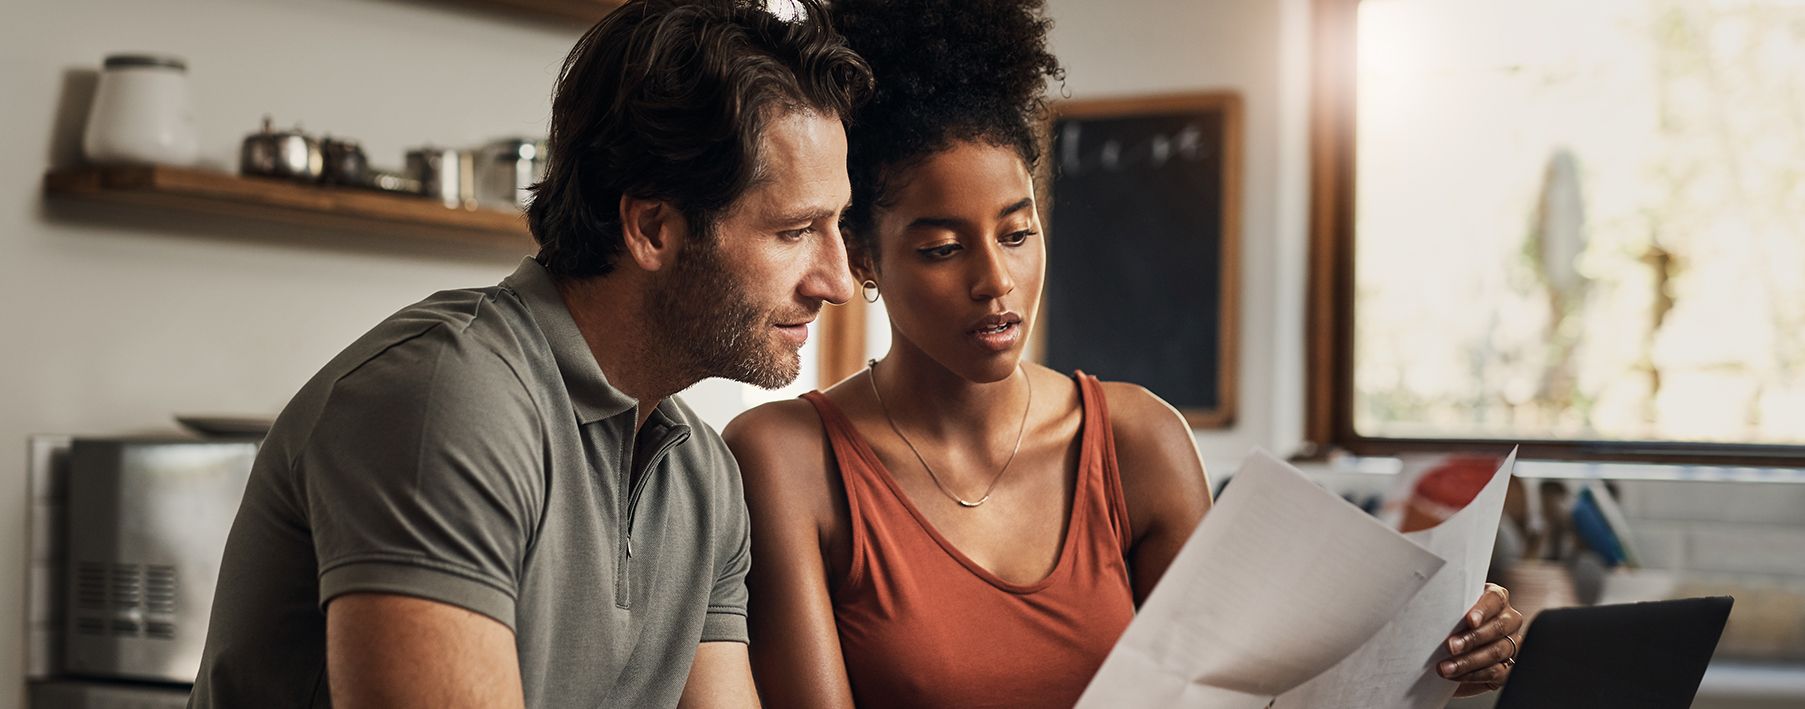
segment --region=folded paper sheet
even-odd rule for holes
[[[1305,478],[1295,468],[1256,450],[1188,541],[1080,699],[1079,708],[1174,707],[1189,709],[1261,709],[1278,695],[1323,672],[1369,640],[1444,565],[1441,559]]]
[[[1450,700],[1457,685],[1438,676],[1434,666],[1450,655],[1445,648],[1445,638],[1458,629],[1464,629],[1463,615],[1477,601],[1485,582],[1497,531],[1516,456],[1514,449],[1478,494],[1464,508],[1436,526],[1405,535],[1447,562],[1402,610],[1361,647],[1325,673],[1279,697],[1274,709],[1327,709],[1337,707],[1363,707],[1375,709],[1440,709]]]

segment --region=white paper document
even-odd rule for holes
[[[1443,566],[1443,560],[1302,476],[1295,468],[1256,450],[1182,549],[1080,699],[1079,708],[1174,707],[1189,709],[1261,709],[1278,695],[1323,672],[1372,638]]]
[[[1279,697],[1274,709],[1324,709],[1347,707],[1378,709],[1440,709],[1450,700],[1457,685],[1440,677],[1434,666],[1449,656],[1444,643],[1449,635],[1464,628],[1463,614],[1477,601],[1483,589],[1516,455],[1514,449],[1483,488],[1465,507],[1436,526],[1405,535],[1447,562],[1403,609],[1364,644],[1325,673]]]

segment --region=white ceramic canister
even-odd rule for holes
[[[192,105],[185,61],[175,57],[143,54],[121,54],[106,57],[83,137],[83,151],[89,162],[107,164],[151,164],[192,165],[198,157],[198,134]]]

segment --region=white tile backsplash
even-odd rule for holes
[[[1690,569],[1701,571],[1764,574],[1783,576],[1805,576],[1805,527],[1794,527],[1742,524],[1731,522],[1693,522],[1688,532],[1687,564]]]
[[[1670,520],[1719,521],[1800,526],[1805,528],[1805,485],[1787,483],[1655,481],[1621,481],[1619,485],[1626,514],[1633,518]]]
[[[61,566],[34,562],[29,583],[28,620],[35,626],[41,623],[60,621],[61,617],[56,608],[62,604],[52,602],[58,589],[53,582]]]
[[[38,502],[33,504],[30,513],[31,561],[37,562],[60,561],[64,555],[62,534],[58,533],[63,523],[63,507],[61,503],[53,504]]]
[[[27,598],[28,616],[26,622],[28,649],[26,660],[27,678],[43,678],[55,674],[60,656],[61,641],[60,632],[63,621],[60,609],[63,604],[56,602],[60,588],[54,584],[56,567],[41,563],[33,563]]]
[[[1689,523],[1681,523],[1651,520],[1632,520],[1630,521],[1631,535],[1643,566],[1652,569],[1672,569],[1685,568],[1688,562],[1687,551],[1689,544]]]
[[[31,437],[29,443],[29,524],[27,528],[30,557],[28,561],[26,587],[26,641],[24,663],[28,680],[56,675],[61,657],[62,589],[59,580],[63,572],[65,547],[62,531],[67,490],[66,469],[67,450],[71,440],[69,436],[44,435]]]
[[[30,494],[34,502],[47,501],[61,501],[66,495],[66,480],[61,474],[61,464],[73,437],[64,435],[34,435],[29,438],[28,445],[29,464],[28,469]]]

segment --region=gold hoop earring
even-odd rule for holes
[[[863,298],[868,303],[876,303],[879,297],[879,288],[877,282],[871,279],[866,279],[861,284],[863,291]]]

